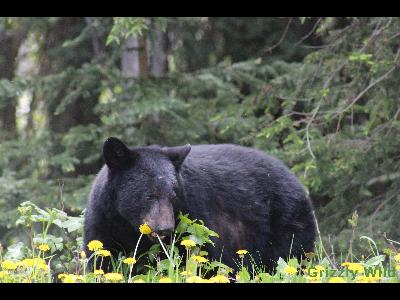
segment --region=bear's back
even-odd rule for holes
[[[185,160],[184,165],[195,166],[201,167],[202,166],[212,166],[216,167],[221,166],[228,168],[231,167],[235,169],[242,167],[245,168],[251,165],[255,167],[263,166],[264,167],[269,166],[272,168],[278,168],[285,167],[281,161],[260,151],[255,149],[233,144],[212,144],[206,145],[200,144],[202,145],[193,145],[188,155]]]
[[[285,182],[285,185],[291,185],[295,188],[302,188],[301,184],[293,173],[279,160],[261,151],[255,149],[233,144],[212,144],[210,145],[193,145],[189,154],[186,158],[182,166],[182,173],[184,177],[198,176],[203,179],[208,178],[212,180],[221,179],[225,182],[230,179],[235,181],[240,180],[246,180],[248,185],[257,184],[255,183],[264,184],[279,185]]]
[[[229,144],[217,144],[215,145],[193,145],[192,149],[182,165],[181,172],[187,194],[197,203],[201,202],[209,204],[212,199],[221,198],[229,198],[231,204],[235,203],[242,207],[247,204],[262,203],[267,199],[280,199],[284,198],[289,202],[305,201],[306,195],[302,184],[292,172],[279,160],[258,150],[237,145]]]

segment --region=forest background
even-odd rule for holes
[[[43,207],[55,207],[77,218],[82,215],[93,179],[102,165],[101,146],[106,137],[117,136],[131,146],[156,144],[169,146],[187,144],[234,143],[256,148],[282,159],[301,180],[312,198],[326,251],[335,255],[346,254],[350,246],[355,253],[361,253],[369,246],[358,238],[364,235],[372,238],[381,249],[400,239],[400,105],[399,92],[400,18],[342,18],[324,17],[246,18],[198,17],[176,18],[157,17],[145,18],[64,17],[30,18],[4,18],[0,18],[0,243],[18,252],[26,238],[22,228],[16,224],[19,214],[17,207],[27,200]]]

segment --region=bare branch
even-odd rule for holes
[[[282,43],[287,34],[288,30],[293,18],[291,17],[290,17],[287,24],[285,29],[279,41],[274,45],[265,50],[265,52],[270,52],[277,47]]]
[[[371,83],[353,99],[350,104],[336,114],[338,115],[343,113],[353,106],[361,97],[373,87],[379,83],[383,80],[389,75],[398,67],[397,62],[400,52],[400,47],[399,47],[394,61],[395,65],[387,71],[387,72]]]
[[[322,20],[322,17],[320,17],[315,23],[313,27],[309,33],[308,33],[302,38],[293,46],[297,47],[299,45],[311,36],[315,31],[317,27]]]

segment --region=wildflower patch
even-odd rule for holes
[[[24,246],[23,251],[24,255],[18,258],[12,257],[10,252],[0,246],[0,283],[13,283],[28,282],[32,283],[47,282],[78,283],[240,283],[373,283],[400,282],[400,252],[385,249],[383,256],[376,249],[370,257],[364,256],[358,260],[354,257],[349,261],[333,264],[322,252],[306,253],[306,260],[300,261],[294,257],[286,260],[279,258],[275,273],[267,273],[262,265],[251,264],[250,267],[244,263],[245,258],[251,261],[254,254],[246,249],[237,249],[234,258],[237,265],[237,271],[209,257],[207,252],[203,250],[204,245],[196,241],[205,241],[216,234],[199,221],[189,219],[188,215],[179,215],[180,221],[175,231],[173,241],[169,244],[156,245],[144,253],[138,253],[137,249],[142,241],[142,236],[150,233],[150,229],[144,224],[140,225],[141,236],[136,240],[135,252],[130,255],[113,253],[110,249],[105,249],[102,241],[98,240],[89,241],[87,245],[80,245],[69,252],[57,250],[52,243],[58,238],[51,235],[49,229],[56,224],[61,224],[56,219],[49,218],[42,228],[42,232],[36,233],[33,226],[35,222],[26,218],[26,211],[34,212],[36,208],[25,203],[21,210],[26,221],[29,221],[27,229],[32,242]],[[64,270],[56,275],[57,260],[67,253],[76,263],[73,268]],[[113,268],[109,270],[103,269],[103,259],[111,259]],[[44,218],[39,216],[34,218],[41,224]],[[89,256],[84,250],[85,246],[92,252]],[[40,242],[34,242],[37,235],[41,236]],[[41,214],[46,215],[46,211],[37,209]],[[96,264],[89,264],[89,260],[95,260]],[[183,252],[184,256],[179,254]]]

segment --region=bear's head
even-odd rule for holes
[[[182,164],[191,149],[190,145],[174,147],[160,147],[156,146],[140,147],[129,149],[123,142],[116,138],[110,137],[105,142],[103,146],[103,156],[106,164],[110,172],[108,172],[110,188],[114,202],[114,206],[122,217],[137,230],[141,224],[145,223],[149,225],[154,233],[156,233],[162,238],[173,232],[175,224],[175,219],[174,206],[181,192],[180,186],[179,173]],[[149,238],[154,240],[154,237],[149,236]]]

